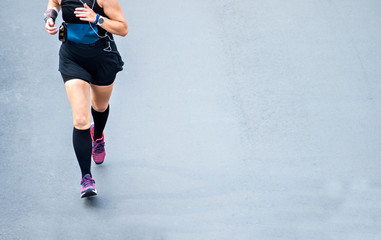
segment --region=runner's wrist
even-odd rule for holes
[[[45,11],[44,14],[44,18],[45,24],[49,18],[51,18],[55,24],[55,21],[58,16],[58,10],[55,6],[54,8],[51,8]]]
[[[93,23],[93,24],[97,24],[99,19],[99,14],[96,14],[96,18],[94,22]]]

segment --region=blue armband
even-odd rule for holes
[[[97,14],[96,16],[96,20],[92,23],[94,24],[97,24],[99,18],[99,14]]]

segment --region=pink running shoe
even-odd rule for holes
[[[98,139],[94,141],[94,137],[93,133],[94,129],[94,124],[92,124],[90,129],[91,129],[92,147],[92,157],[94,162],[99,165],[103,163],[105,158],[106,153],[105,151],[105,147],[104,134],[102,134],[102,138]]]
[[[91,178],[90,174],[86,174],[81,181],[81,198],[83,198],[92,196],[97,195],[97,191],[95,188],[95,181]]]

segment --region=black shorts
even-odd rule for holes
[[[123,62],[119,53],[116,47],[115,42],[103,39],[101,39],[92,44],[80,44],[69,41],[62,43],[59,53],[59,70],[61,73],[64,82],[73,79],[80,79],[95,85],[104,86],[112,84],[116,78],[116,74],[123,69]]]

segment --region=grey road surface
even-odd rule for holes
[[[91,199],[80,199],[80,173],[71,144],[72,124],[71,111],[58,69],[59,40],[45,32],[42,17],[47,1],[25,1],[1,0],[0,55],[0,239],[117,239],[140,240],[297,240],[313,239],[322,240],[381,240],[381,30],[381,1],[329,0],[205,0],[177,1],[119,0],[130,27],[127,38],[117,37],[116,41],[125,63],[125,70],[118,75],[111,103],[111,111],[106,130],[107,156],[104,165],[92,167],[99,195]]]

